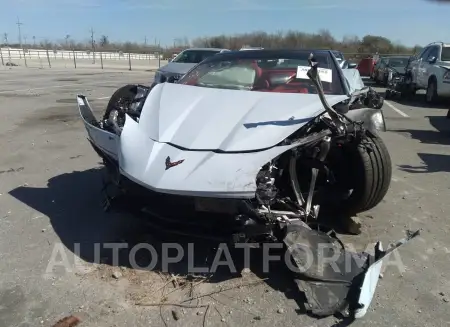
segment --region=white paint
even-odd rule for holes
[[[111,96],[107,96],[105,97],[101,97],[96,99],[96,100],[100,100],[109,99],[110,97]]]
[[[332,83],[332,69],[318,68],[318,73],[320,78],[322,82]],[[298,66],[297,69],[296,79],[310,79],[307,75],[308,70],[309,72],[310,67],[306,66]]]
[[[389,102],[385,100],[384,103],[393,110],[399,114],[404,117],[409,117],[409,115],[408,115],[399,109],[397,108]]]

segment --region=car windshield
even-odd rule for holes
[[[406,67],[406,66],[408,63],[408,57],[403,57],[405,58],[389,58],[388,63],[390,66],[395,67]]]
[[[441,57],[441,61],[450,61],[450,46],[445,46],[447,47],[443,47],[442,50]]]
[[[309,51],[277,52],[267,52],[263,50],[257,51],[240,51],[236,53],[218,55],[207,60],[194,68],[180,79],[177,83],[195,86],[222,89],[284,93],[302,93],[317,94],[317,90],[306,74],[310,67],[308,63]],[[324,92],[328,94],[345,94],[340,73],[329,52],[321,51],[313,55],[319,64],[319,70]]]
[[[172,62],[181,63],[195,63],[195,64],[199,63],[205,59],[216,54],[220,52],[219,50],[185,50],[176,56],[172,61]]]

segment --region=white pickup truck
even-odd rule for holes
[[[422,51],[410,62],[409,68],[412,74],[412,82],[415,86],[416,91],[422,89],[426,90],[426,101],[429,103],[433,103],[440,97],[450,98],[450,43],[434,42],[424,47]]]

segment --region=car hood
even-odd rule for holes
[[[165,72],[179,74],[184,74],[186,73],[192,68],[197,65],[194,63],[181,63],[171,62],[163,66],[159,69],[163,74]]]
[[[276,145],[315,117],[325,111],[317,94],[295,94],[216,89],[178,84],[162,83],[155,86],[149,94],[143,107],[139,121],[139,128],[152,140],[163,143],[168,143],[183,148],[193,150],[245,151],[265,149]],[[326,97],[331,106],[348,98],[346,95],[331,95]]]

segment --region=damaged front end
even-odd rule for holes
[[[313,200],[321,194],[337,201],[342,201],[353,196],[341,191],[343,187],[334,180],[346,181],[345,173],[337,174],[326,161],[332,152],[354,142],[354,148],[362,147],[368,151],[378,152],[365,137],[386,129],[382,111],[367,108],[353,109],[344,114],[329,105],[324,94],[314,58],[311,57],[308,76],[316,87],[325,112],[312,120],[299,130],[275,146],[254,151],[237,151],[226,154],[207,150],[197,151],[188,151],[147,138],[144,139],[159,151],[151,152],[152,161],[133,162],[120,148],[121,138],[130,140],[139,130],[135,127],[133,135],[123,127],[126,118],[129,125],[137,126],[139,122],[139,111],[149,90],[144,87],[138,87],[131,97],[135,103],[131,111],[113,107],[100,123],[95,120],[86,98],[78,95],[78,103],[92,146],[103,159],[108,172],[108,179],[105,185],[105,209],[123,206],[137,213],[151,217],[147,222],[154,228],[180,234],[236,243],[245,242],[283,242],[294,266],[294,278],[299,288],[305,295],[307,302],[304,306],[314,315],[325,316],[341,313],[352,318],[360,318],[364,316],[373,297],[382,266],[383,259],[400,246],[419,234],[415,232],[386,251],[377,242],[373,254],[348,252],[333,232],[326,233],[317,229],[320,203]],[[202,186],[194,183],[188,185],[194,188],[186,190],[186,186],[199,167],[224,165],[223,161],[227,163],[228,168],[242,186],[242,190],[231,195],[228,189],[234,190],[234,185],[226,185],[226,190],[219,189],[215,196],[202,196]],[[155,186],[163,179],[165,170],[171,169],[172,179],[166,183],[176,189],[161,188],[153,190],[142,180],[125,171],[124,165],[134,172],[147,172],[157,156],[165,160],[165,169],[161,166],[153,181]],[[146,149],[137,141],[124,150],[137,153]],[[321,192],[318,185],[337,185],[334,192]],[[181,165],[192,165],[185,175],[174,167]],[[300,176],[299,163],[308,168],[309,176]],[[252,160],[252,166],[243,168],[240,163]],[[337,161],[336,168],[342,168],[346,161]],[[221,234],[231,235],[231,239],[222,239]],[[234,160],[225,161],[224,156],[232,156]],[[115,194],[108,192],[112,184]],[[332,262],[324,262],[325,258],[333,258]]]

